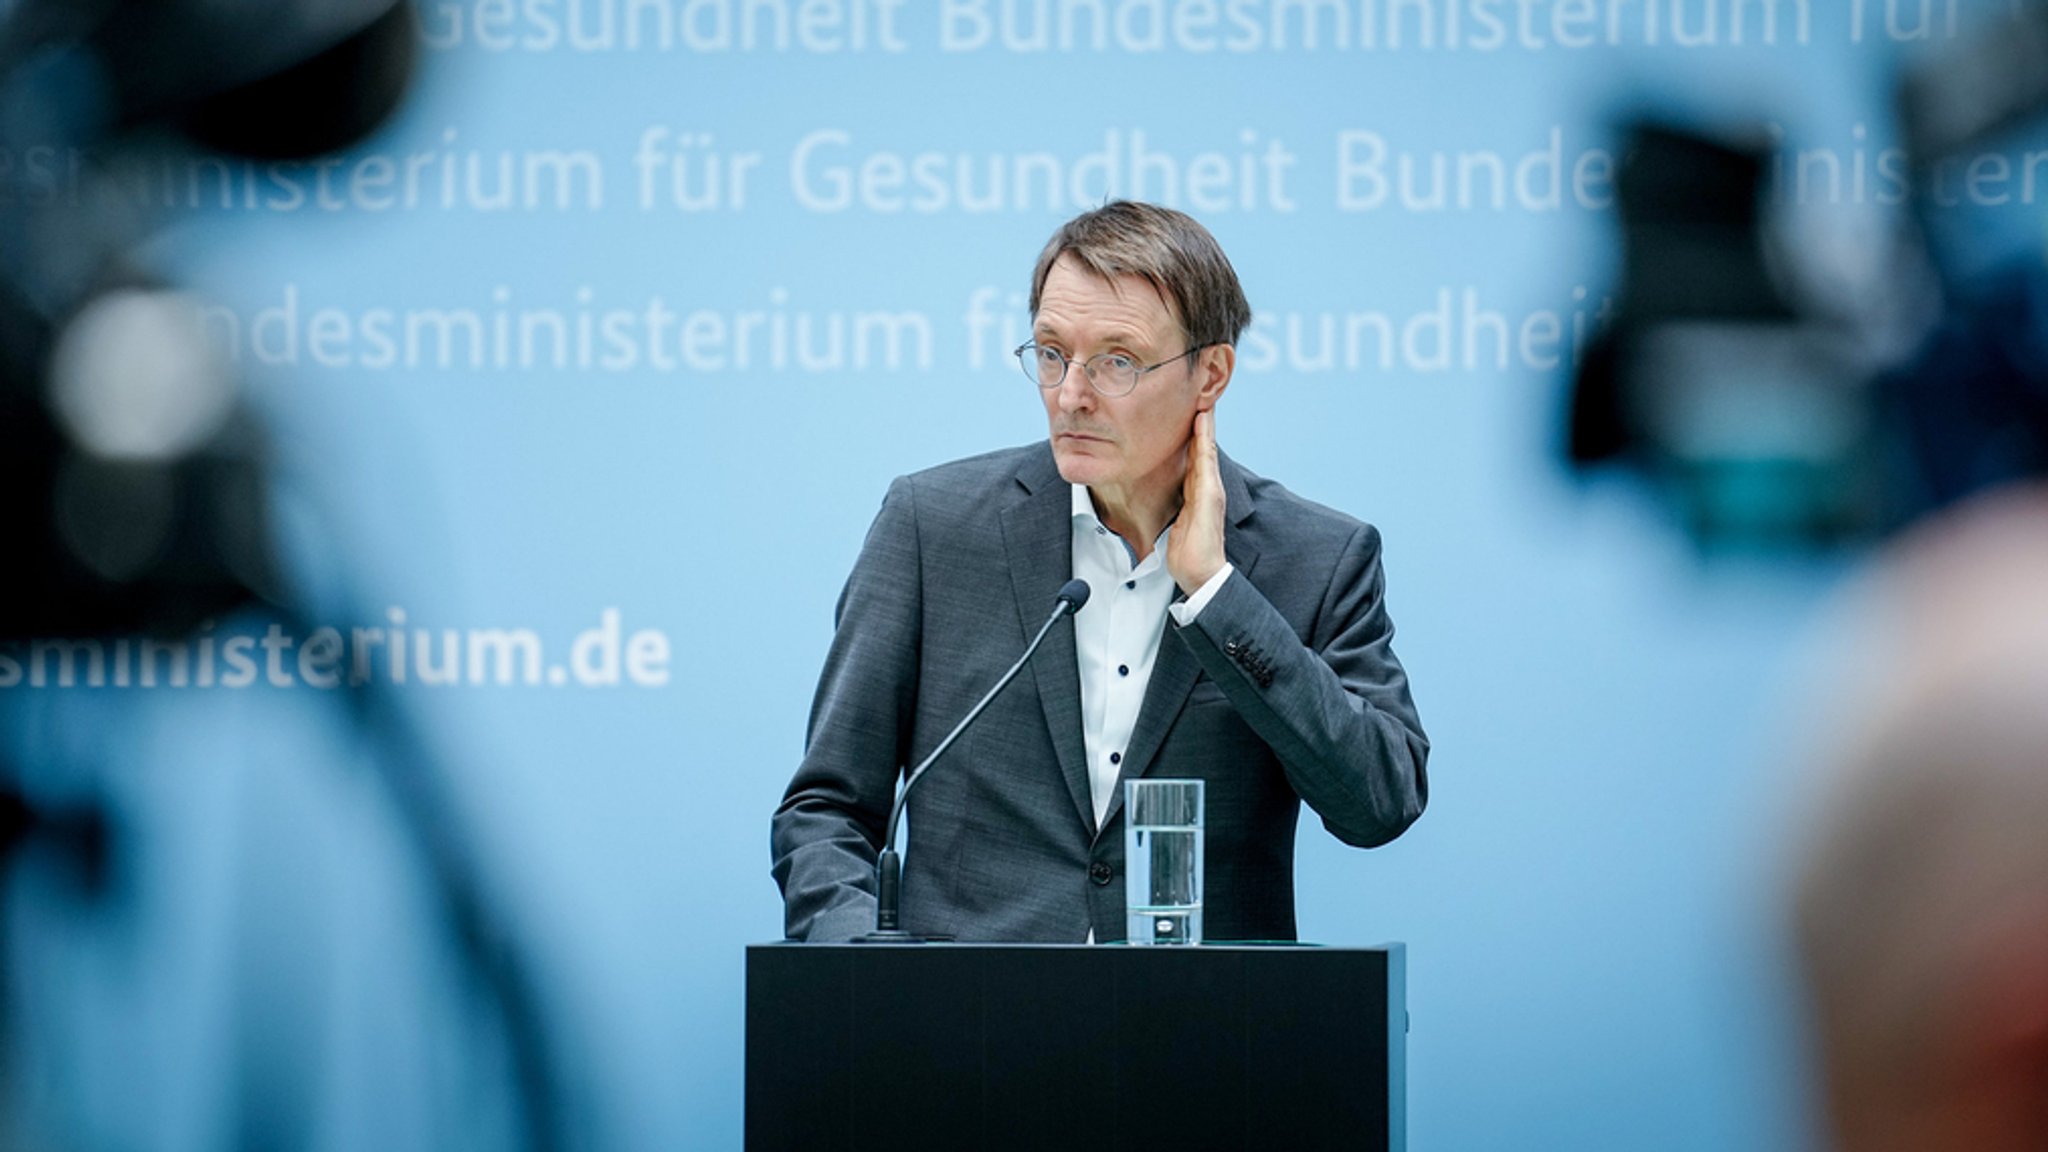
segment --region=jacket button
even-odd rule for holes
[[[1240,647],[1237,642],[1233,640],[1224,644],[1224,652],[1230,656],[1236,656]]]
[[[1110,883],[1113,873],[1112,868],[1105,862],[1098,861],[1092,864],[1089,873],[1091,879],[1097,886],[1105,886]]]

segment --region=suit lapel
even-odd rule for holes
[[[1002,510],[1002,523],[1007,560],[1017,612],[1027,641],[1042,626],[1060,589],[1072,576],[1072,489],[1060,477],[1047,444],[1018,470],[1017,479],[1028,495]],[[1071,615],[1055,626],[1033,659],[1032,671],[1062,774],[1083,825],[1093,830],[1093,807],[1086,770],[1076,646]]]
[[[1125,782],[1147,774],[1166,734],[1182,710],[1200,672],[1200,665],[1187,644],[1174,635],[1176,628],[1169,619],[1162,637],[1147,689],[1104,822],[1106,828],[1121,810]],[[1219,451],[1220,469],[1225,491],[1227,518],[1225,530],[1225,555],[1240,576],[1249,577],[1259,553],[1255,534],[1246,524],[1253,511],[1243,470]]]

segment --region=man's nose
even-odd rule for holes
[[[1069,362],[1065,376],[1058,387],[1058,401],[1062,411],[1069,412],[1092,408],[1096,394],[1088,378],[1085,366],[1080,362]]]

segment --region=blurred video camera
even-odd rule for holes
[[[0,567],[0,641],[147,632],[175,634],[252,597],[282,603],[268,530],[265,447],[228,366],[203,337],[196,303],[140,263],[135,250],[161,222],[118,179],[122,166],[196,150],[264,159],[306,158],[353,144],[386,120],[407,91],[417,53],[416,17],[409,4],[393,0],[22,0],[0,7],[0,538],[8,542],[8,562]]]
[[[1701,546],[1800,550],[1876,537],[1980,489],[2048,473],[2048,263],[2041,243],[2048,218],[2014,236],[1955,190],[1978,178],[1982,157],[2048,127],[2048,1],[2026,0],[1991,24],[1914,63],[1895,87],[1902,161],[1876,169],[1897,178],[1904,213],[1895,232],[1866,245],[1847,285],[1797,211],[1803,166],[1763,129],[1718,137],[1655,122],[1629,126],[1617,185],[1624,254],[1613,320],[1590,344],[1571,382],[1561,449],[1568,466],[1581,474],[1616,466],[1646,482]]]

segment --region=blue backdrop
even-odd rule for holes
[[[208,317],[277,427],[287,484],[279,510],[296,571],[349,655],[280,664],[287,687],[8,691],[20,739],[56,775],[95,774],[129,821],[125,918],[73,915],[31,892],[14,915],[41,932],[16,946],[36,1105],[108,1146],[195,1148],[219,1143],[250,1077],[275,1076],[320,1146],[431,1147],[488,1138],[504,1092],[379,791],[318,685],[324,671],[390,677],[390,631],[457,648],[456,684],[425,684],[415,661],[398,693],[448,767],[499,894],[537,958],[577,1121],[607,1147],[736,1149],[741,1139],[742,946],[780,936],[766,822],[795,764],[838,589],[892,475],[1044,434],[1039,402],[1012,363],[1032,257],[1059,221],[1116,193],[1193,210],[1230,251],[1260,318],[1218,417],[1220,441],[1241,462],[1381,527],[1397,641],[1433,744],[1431,810],[1393,846],[1353,852],[1308,824],[1297,869],[1305,939],[1410,945],[1411,1146],[1424,1149],[1781,1148],[1805,1139],[1804,1090],[1774,906],[1797,653],[1840,564],[1698,558],[1633,489],[1571,484],[1551,457],[1563,378],[1612,285],[1614,122],[1629,109],[1764,120],[1814,158],[1793,216],[1849,254],[1898,208],[1879,161],[1892,142],[1885,83],[1901,52],[1951,33],[1946,5],[1915,0],[1230,0],[1226,3],[1044,0],[428,0],[428,72],[399,121],[355,152],[318,166],[177,165],[138,175],[138,188],[177,208],[153,258],[215,303]],[[531,631],[534,664],[514,641],[502,684],[491,630]],[[273,1051],[263,1073],[229,1072],[238,1054]],[[2015,167],[2004,212],[2034,210]]]

